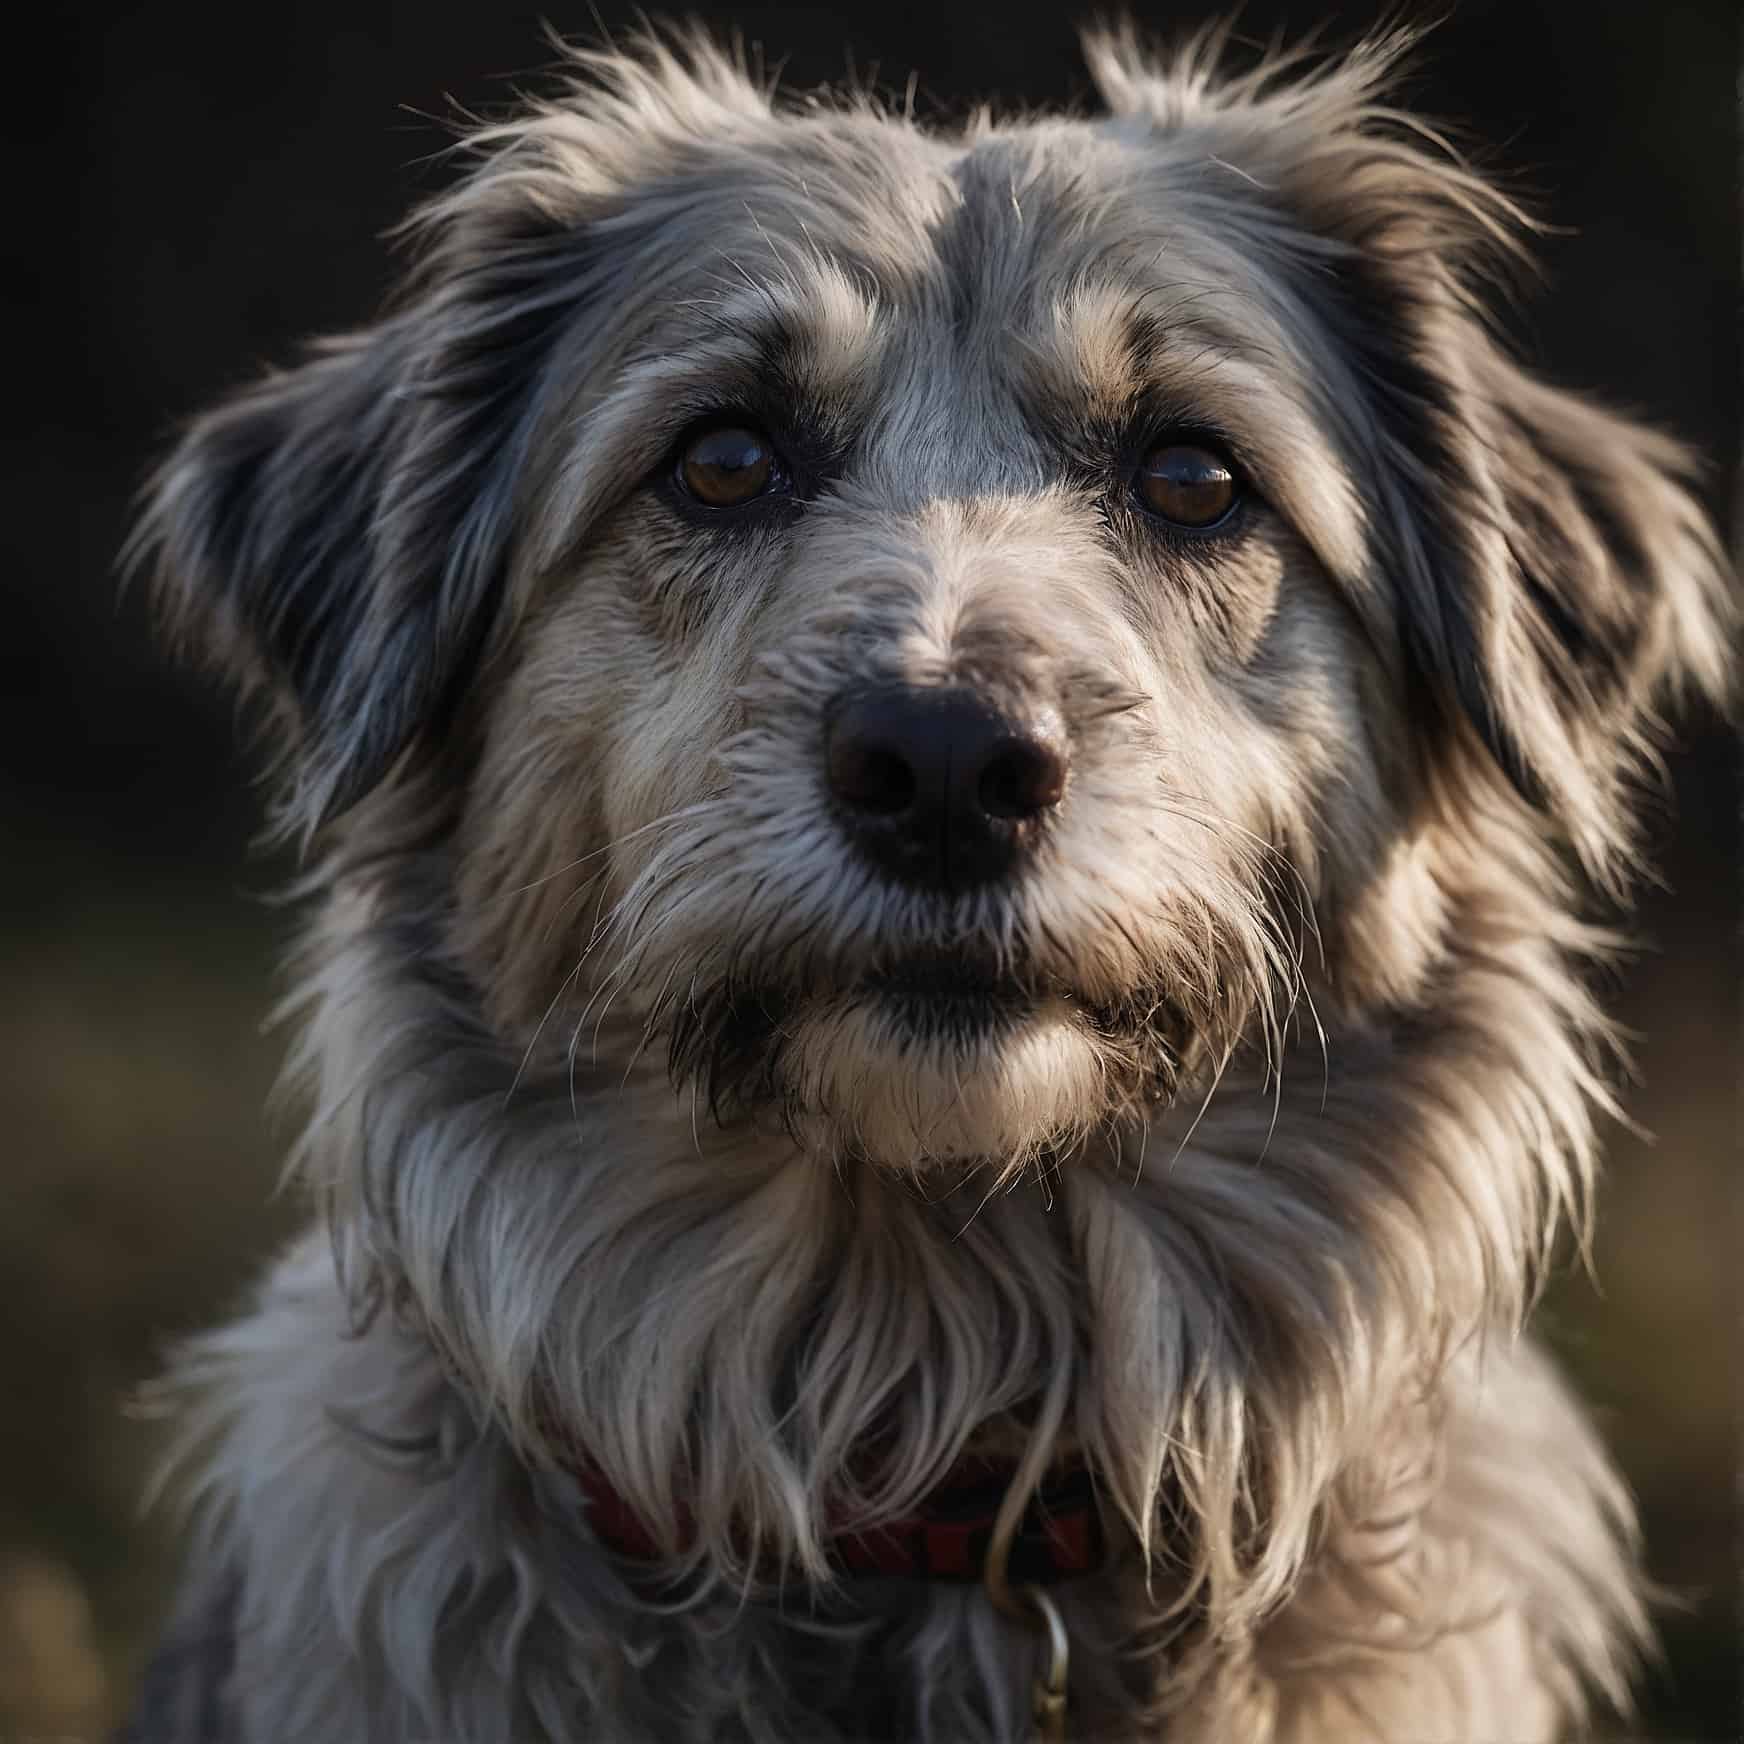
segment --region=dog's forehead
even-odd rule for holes
[[[742,157],[729,174],[739,185],[723,187],[715,247],[730,276],[810,297],[807,279],[819,266],[845,276],[865,305],[865,320],[880,316],[886,381],[901,378],[905,352],[923,352],[928,362],[976,362],[1013,384],[1029,361],[1083,365],[1085,328],[1113,347],[1173,324],[1239,344],[1255,326],[1254,314],[1220,292],[1230,287],[1230,243],[1202,233],[1193,211],[1154,185],[1132,143],[1091,122],[1054,122],[984,131],[970,138],[937,138],[864,114],[808,126],[778,125],[767,162],[750,166]],[[1171,312],[1157,294],[1166,286],[1197,295]],[[1131,392],[1129,371],[1099,384],[1112,393]],[[828,293],[815,297],[820,308],[838,312]],[[825,329],[817,349],[840,337]]]

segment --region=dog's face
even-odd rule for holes
[[[1469,307],[1473,261],[1507,204],[1388,125],[1363,61],[1293,86],[1152,71],[1126,46],[1094,51],[1114,118],[932,134],[862,106],[783,111],[712,54],[605,64],[600,83],[484,137],[484,165],[426,217],[428,253],[398,314],[208,419],[169,466],[149,527],[178,606],[287,705],[296,734],[291,809],[343,838],[407,791],[437,792],[451,875],[445,930],[508,1049],[541,1057],[657,1046],[720,1114],[778,1112],[809,1145],[889,1163],[1032,1158],[1219,1073],[1239,1048],[1275,1063],[1305,993],[1356,1011],[1410,992],[1439,912],[1413,843],[1469,805],[1551,821],[1601,870],[1624,837],[1619,793],[1657,681],[1678,667],[1718,681],[1711,554],[1669,448],[1532,383],[1505,361]]]
[[[1359,548],[1350,479],[1297,384],[1260,360],[1292,340],[1279,314],[1206,298],[1241,262],[1200,226],[1182,222],[1146,151],[1081,128],[947,145],[859,116],[788,128],[734,164],[706,154],[679,175],[658,231],[626,245],[615,270],[651,294],[629,358],[611,357],[580,391],[609,403],[556,436],[529,601],[484,711],[483,748],[461,826],[466,911],[485,920],[483,979],[506,995],[503,1020],[531,1028],[571,979],[585,1029],[634,1014],[718,1102],[774,1103],[820,1141],[889,1160],[1028,1155],[1173,1082],[1185,1053],[1226,1050],[1292,973],[1295,942],[1278,923],[1279,866],[1374,854],[1387,803],[1379,767],[1400,706],[1326,560]],[[835,201],[794,200],[795,186],[835,189]]]

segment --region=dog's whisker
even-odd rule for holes
[[[597,890],[596,913],[590,928],[597,926],[599,905],[603,903],[610,886],[610,869],[602,867],[594,874],[582,880],[554,910],[541,931],[541,943],[548,943],[564,929],[572,909],[580,906],[590,892]]]
[[[525,1074],[526,1070],[550,1017],[566,993],[581,973],[582,961],[578,960],[564,978],[546,1008],[525,1047],[503,1098],[505,1106],[511,1101]]]
[[[538,877],[496,893],[490,900],[494,902],[508,902],[525,895],[592,861],[629,845],[647,835],[663,830],[669,830],[684,822],[701,807],[692,806],[669,812],[625,832],[613,839]]]

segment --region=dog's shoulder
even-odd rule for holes
[[[185,1586],[172,1621],[143,1673],[134,1710],[115,1737],[114,1744],[222,1744],[236,1735],[230,1686],[236,1660],[236,1630],[242,1580],[238,1569],[224,1564],[199,1571]]]
[[[313,1230],[274,1265],[245,1313],[184,1346],[161,1389],[178,1431],[163,1483],[188,1504],[194,1527],[180,1595],[144,1676],[137,1706],[116,1744],[226,1744],[258,1734],[262,1718],[294,1707],[315,1717],[317,1736],[329,1721],[362,1712],[345,1672],[312,1654],[310,1644],[331,1640],[375,1570],[366,1557],[347,1558],[347,1546],[376,1544],[422,1505],[424,1537],[442,1491],[427,1480],[440,1440],[452,1432],[453,1393],[431,1350],[383,1312],[359,1320],[347,1298],[325,1230]]]

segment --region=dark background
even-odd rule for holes
[[[260,1028],[291,919],[265,899],[289,868],[246,852],[259,813],[225,702],[157,658],[139,601],[117,605],[112,569],[132,490],[170,423],[308,334],[367,319],[391,276],[381,232],[446,173],[433,162],[450,100],[490,108],[549,59],[533,9],[427,0],[252,8],[197,3],[64,13],[29,57],[13,35],[1,287],[9,348],[0,652],[0,1134],[0,1732],[95,1736],[122,1701],[163,1599],[168,1528],[136,1519],[141,1472],[156,1432],[120,1407],[168,1338],[218,1313],[297,1213],[270,1196],[282,1139],[261,1110],[284,1042]],[[1643,1500],[1651,1568],[1677,1598],[1646,1697],[1652,1737],[1739,1737],[1734,1353],[1739,1228],[1735,1218],[1737,751],[1712,721],[1685,731],[1655,835],[1665,879],[1638,917],[1645,948],[1617,989],[1644,1078],[1628,1104],[1653,1139],[1615,1132],[1597,1250],[1603,1296],[1574,1275],[1554,1287],[1545,1316]],[[1553,372],[1680,432],[1711,460],[1710,502],[1723,517],[1738,455],[1737,6],[1716,0],[1641,5],[1464,0],[1423,50],[1412,103],[1467,124],[1563,230],[1543,243],[1550,285],[1517,319],[1521,342]],[[1040,5],[942,4],[709,7],[806,86],[855,71],[897,91],[917,69],[923,107],[992,93],[1036,103],[1086,95],[1069,12]],[[1254,39],[1329,22],[1336,41],[1372,22],[1369,10],[1248,3],[1241,26]],[[1174,32],[1207,16],[1197,4],[1138,8],[1146,26]],[[571,33],[596,28],[584,3],[543,13]]]

